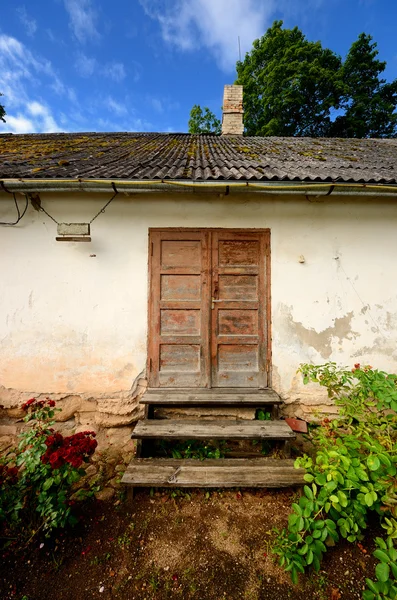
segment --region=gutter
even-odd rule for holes
[[[249,193],[315,196],[317,197],[333,195],[344,196],[362,196],[397,197],[397,184],[380,184],[325,182],[265,182],[261,181],[249,182],[223,181],[207,182],[172,180],[117,180],[103,179],[99,180],[91,179],[5,179],[0,181],[0,190],[11,193],[68,192],[84,192],[107,193],[116,191],[127,195],[145,192],[166,192],[201,193],[209,192],[227,195]]]

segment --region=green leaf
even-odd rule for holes
[[[327,549],[323,542],[322,542],[319,540],[315,540],[314,545],[315,543],[316,550],[320,551],[321,552],[325,553]]]
[[[391,560],[395,562],[397,561],[397,551],[393,546],[388,549],[388,553],[390,557]]]
[[[308,552],[309,548],[307,544],[305,543],[303,547],[298,550],[298,554],[302,556]]]
[[[315,477],[315,482],[320,486],[324,486],[326,483],[326,479],[325,475],[321,474]]]
[[[314,510],[314,503],[309,501],[306,505],[306,506],[303,512],[303,516],[306,518],[309,518],[311,514],[312,514]]]
[[[313,561],[314,555],[312,550],[310,549],[309,548],[306,559],[307,565],[311,565]]]
[[[374,582],[371,579],[367,578],[365,580],[368,587],[374,594],[378,595],[378,589]]]
[[[43,491],[47,491],[52,485],[54,483],[54,479],[52,477],[47,479],[46,479],[43,485]]]
[[[313,500],[314,496],[313,497],[313,492],[308,486],[304,486],[304,492],[306,496],[309,500]]]
[[[296,523],[299,518],[299,517],[297,514],[293,513],[288,516],[288,523],[289,527],[293,527]]]
[[[320,569],[320,561],[318,557],[314,554],[313,557],[313,567],[316,572],[318,572]]]
[[[292,504],[292,508],[296,513],[297,515],[302,516],[302,510],[301,508],[298,504],[294,503]]]
[[[377,565],[376,566],[375,571],[377,579],[382,582],[386,582],[389,580],[390,570],[389,565],[385,563],[382,562]]]
[[[321,536],[321,531],[319,530],[314,530],[312,534],[313,538],[315,539],[319,539]]]
[[[291,578],[292,582],[296,585],[298,584],[298,573],[296,569],[294,568],[292,568],[291,571]]]
[[[386,553],[379,549],[376,549],[373,554],[375,558],[384,563],[389,563],[390,561],[389,557]]]
[[[346,494],[342,491],[338,491],[337,494],[339,501],[342,507],[347,507],[348,503],[348,500]]]
[[[365,504],[369,507],[371,507],[372,506],[374,501],[373,500],[372,494],[370,492],[366,494],[365,495]]]
[[[363,592],[362,599],[365,600],[374,600],[375,596],[375,595],[372,591],[368,590],[366,590]]]
[[[304,480],[310,483],[314,480],[314,476],[310,474],[305,474],[304,476]]]
[[[397,580],[397,565],[393,562],[389,564],[394,578]]]
[[[367,464],[368,468],[372,471],[375,471],[379,469],[380,465],[380,461],[378,457],[376,456],[369,456],[367,459]]]
[[[385,540],[382,538],[375,538],[375,541],[378,547],[379,546],[383,550],[387,550],[387,546]],[[386,521],[389,519],[385,519]]]

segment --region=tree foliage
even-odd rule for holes
[[[191,110],[188,125],[188,132],[194,134],[208,134],[210,133],[221,134],[221,124],[220,120],[216,118],[215,114],[206,106],[203,111],[200,105],[194,105]]]
[[[4,122],[6,122],[4,116],[5,118],[6,112],[3,105],[0,104],[0,120]],[[0,96],[4,95],[0,93]]]
[[[332,127],[332,134],[339,137],[354,137],[358,138],[371,137],[394,137],[396,133],[397,115],[395,111],[397,104],[397,80],[389,83],[379,77],[386,67],[386,63],[378,60],[377,44],[373,41],[370,35],[362,33],[352,45],[342,68],[342,76],[344,84],[344,92],[342,96],[342,105],[345,111],[344,115],[338,116]]]
[[[310,42],[298,28],[283,30],[282,21],[275,21],[262,38],[254,41],[252,51],[246,54],[244,61],[236,63],[238,78],[236,83],[244,86],[245,127],[248,135],[301,136],[319,136],[326,135],[330,125],[330,111],[332,107],[338,107],[342,89],[342,84],[340,75],[341,59],[329,49],[324,49],[320,42]]]
[[[245,128],[248,135],[352,137],[395,137],[397,133],[397,80],[389,83],[379,77],[385,69],[387,63],[377,60],[377,46],[369,35],[362,33],[352,45],[344,62],[332,50],[322,47],[321,42],[310,42],[298,28],[284,29],[282,21],[275,21],[262,38],[254,41],[252,49],[243,60],[237,62],[237,84],[244,85]]]

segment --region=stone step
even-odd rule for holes
[[[210,389],[202,388],[177,388],[171,389],[149,388],[140,401],[142,404],[178,406],[183,405],[199,405],[204,406],[208,405],[212,406],[219,405],[242,406],[256,406],[277,405],[282,403],[281,399],[275,391],[269,388],[260,390],[256,389],[234,388],[214,388]]]
[[[295,434],[285,421],[234,420],[207,420],[203,421],[197,420],[174,419],[154,420],[146,419],[138,422],[132,434],[132,439],[202,439],[206,440],[219,439],[255,439],[278,440],[289,440],[295,438]]]
[[[182,459],[167,459],[156,458],[152,459],[133,459],[122,477],[122,483],[136,487],[174,487],[229,488],[234,487],[265,488],[277,488],[303,485],[304,469],[294,469],[294,461],[289,459],[269,459],[265,458],[245,459],[207,459],[203,461]]]

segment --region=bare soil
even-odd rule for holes
[[[238,599],[253,600],[316,599],[325,600],[356,599],[361,598],[365,577],[372,577],[374,570],[372,534],[361,545],[341,543],[327,553],[320,572],[302,576],[297,587],[292,584],[287,573],[275,564],[271,549],[275,535],[274,528],[286,526],[289,508],[297,493],[293,490],[280,491],[224,490],[210,492],[195,490],[189,492],[136,490],[133,498],[120,495],[108,502],[94,501],[81,509],[79,524],[72,530],[60,532],[52,539],[36,538],[22,551],[16,542],[3,551],[0,567],[0,600],[72,600],[107,599],[138,600],[164,599],[225,600]]]

